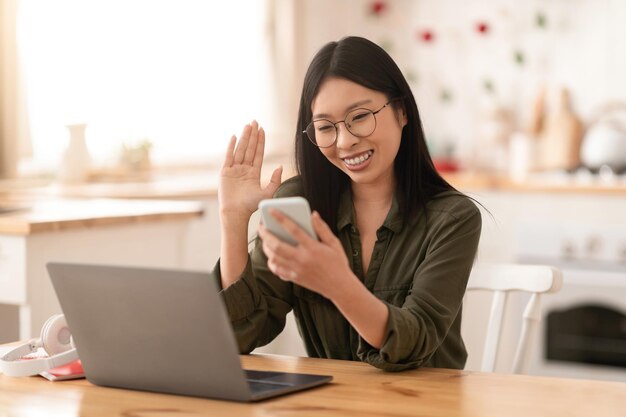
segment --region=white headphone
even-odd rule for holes
[[[9,351],[0,358],[0,371],[8,376],[32,376],[69,363],[78,359],[78,355],[71,336],[70,330],[62,313],[51,317],[46,321],[42,329],[40,339],[34,339]],[[38,348],[43,348],[50,357],[19,360],[25,356],[37,352]]]

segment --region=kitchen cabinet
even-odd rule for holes
[[[186,246],[188,230],[193,219],[201,216],[203,209],[198,202],[183,202],[111,200],[85,200],[55,199],[35,201],[30,210],[0,217],[0,303],[4,314],[0,318],[0,338],[6,341],[18,339],[24,340],[38,335],[42,325],[48,317],[61,311],[46,271],[46,263],[51,261],[146,266],[166,268],[187,268],[187,252],[193,249]],[[16,308],[18,314],[11,314]]]

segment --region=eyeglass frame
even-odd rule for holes
[[[370,109],[360,107],[352,110],[347,113],[345,119],[335,122],[323,118],[312,120],[302,132],[309,140],[312,144],[319,148],[329,148],[336,144],[338,138],[339,132],[337,125],[340,123],[344,123],[344,125],[350,134],[354,136],[359,138],[363,138],[371,136],[375,131],[377,126],[377,122],[376,115],[377,114],[392,103],[392,102],[401,100],[405,97],[399,97],[390,100],[380,108],[378,110],[374,111]],[[346,122],[348,115],[358,110],[366,110],[369,112],[371,112],[374,117],[374,128],[371,133],[362,136],[354,134],[350,129]],[[316,143],[315,140],[310,137],[307,132],[308,127],[318,121],[326,121],[333,125],[335,132],[335,138],[331,144],[326,146],[321,146]]]

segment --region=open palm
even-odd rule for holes
[[[265,134],[264,130],[258,126],[257,121],[245,126],[240,136],[239,140],[233,135],[230,140],[220,175],[219,194],[220,209],[222,212],[239,213],[243,216],[250,216],[257,208],[259,202],[263,199],[272,197],[281,182],[282,167],[277,168],[273,173],[269,184],[265,187],[261,187],[260,180],[264,154]]]

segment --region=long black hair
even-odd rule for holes
[[[395,109],[403,108],[406,113],[407,123],[402,132],[401,144],[395,159],[394,168],[398,191],[403,195],[401,211],[405,217],[414,215],[421,210],[426,211],[426,203],[435,195],[441,192],[454,189],[436,171],[425,142],[423,130],[416,102],[409,86],[401,71],[391,57],[380,47],[367,39],[359,37],[348,37],[326,44],[314,57],[305,76],[301,97],[296,132],[295,148],[296,168],[301,177],[305,197],[335,232],[340,195],[350,186],[350,179],[346,174],[329,162],[319,149],[303,133],[312,118],[312,104],[323,81],[330,77],[336,77],[346,79],[370,89],[384,93],[388,99],[402,99],[392,102]]]

